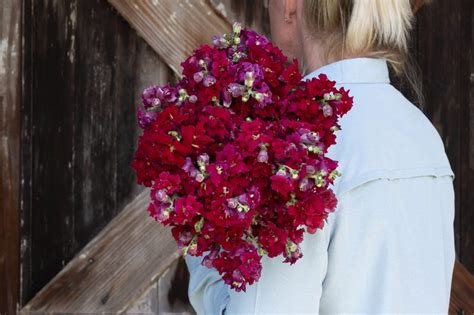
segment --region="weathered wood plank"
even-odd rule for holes
[[[454,182],[456,207],[455,220],[455,232],[456,252],[460,260],[470,272],[474,273],[474,216],[472,212],[472,206],[474,199],[472,192],[474,181],[474,168],[469,166],[469,140],[471,136],[469,127],[473,117],[469,115],[470,111],[469,90],[470,64],[472,44],[472,10],[473,2],[469,0],[461,0],[456,2],[436,1],[420,10],[417,23],[417,58],[423,74],[423,84],[426,100],[425,113],[434,124],[443,139],[450,162],[456,177]],[[442,50],[438,47],[442,43]]]
[[[268,10],[264,5],[264,0],[241,0],[237,1],[229,0],[210,0],[211,3],[229,22],[238,21],[247,27],[251,28],[270,37],[269,20]]]
[[[23,304],[49,280],[63,265],[63,260],[68,260],[73,256],[75,247],[74,230],[73,177],[73,138],[75,85],[71,84],[76,72],[75,64],[69,60],[74,52],[73,38],[76,9],[75,2],[70,1],[59,4],[54,1],[43,1],[25,0],[23,32],[24,41],[23,54],[22,127],[22,203],[21,217],[22,223],[21,282],[21,299]]]
[[[76,312],[83,313],[118,312],[125,311],[133,301],[139,297],[156,281],[158,277],[173,261],[179,257],[179,251],[169,230],[153,220],[146,211],[149,200],[149,191],[145,190],[118,215],[49,283],[22,309],[22,313],[45,312],[54,312],[63,313]]]
[[[184,50],[179,50],[173,51],[173,47],[164,47],[163,42],[173,46],[176,43],[168,43],[175,41],[177,37],[176,33],[170,33],[170,30],[166,28],[167,27],[172,28],[180,25],[181,22],[177,22],[174,20],[178,17],[186,16],[188,15],[183,15],[182,9],[178,10],[174,15],[171,11],[160,11],[159,13],[163,15],[170,15],[165,17],[157,15],[157,12],[149,9],[151,5],[153,9],[159,10],[160,6],[166,1],[157,0],[143,1],[136,1],[114,0],[109,0],[117,9],[121,13],[128,19],[130,19],[131,23],[149,43],[156,43],[153,46],[155,50],[165,52],[171,55],[171,57],[175,57],[172,55],[177,52],[178,57],[172,58],[173,67],[175,71],[179,71],[179,63],[184,57],[184,56],[197,46],[191,46],[190,44],[188,48],[183,48],[184,45],[177,47]],[[424,62],[425,72],[429,74],[434,74],[433,77],[426,80],[424,83],[429,85],[430,96],[428,102],[430,102],[430,108],[427,112],[430,118],[434,119],[435,124],[442,135],[445,139],[445,143],[451,143],[451,152],[455,152],[456,148],[456,144],[460,144],[456,138],[460,134],[448,129],[456,128],[456,118],[452,117],[461,117],[454,115],[459,115],[462,110],[458,108],[455,108],[455,112],[450,114],[450,117],[446,118],[443,117],[447,110],[449,104],[443,105],[442,109],[438,109],[435,107],[449,99],[447,98],[452,97],[453,90],[449,92],[451,96],[447,96],[441,99],[437,98],[441,92],[434,91],[441,86],[446,87],[446,84],[449,84],[450,80],[454,79],[459,78],[460,73],[459,68],[452,70],[448,71],[448,78],[442,78],[441,76],[444,72],[430,69],[434,64],[438,64],[441,62],[436,58],[442,56],[441,60],[445,60],[448,55],[441,53],[435,52],[433,56],[429,55],[420,57],[423,62]],[[47,305],[47,299],[51,298],[57,294],[61,293],[61,290],[53,290],[59,282],[58,288],[62,288],[67,288],[67,285],[63,282],[65,278],[61,278],[59,274],[48,286],[50,291],[54,291],[51,296],[49,293],[42,293],[43,298],[43,302],[39,302],[34,299],[37,305],[42,306],[36,309],[45,309],[49,310],[58,309],[64,310],[69,308],[70,312],[76,312],[78,311],[83,312],[82,309],[78,309],[77,307],[82,307],[88,303],[92,304],[98,301],[94,300],[87,294],[85,289],[80,290],[78,298],[82,299],[82,302],[78,302],[75,306],[73,302],[64,302],[66,298],[68,301],[71,293],[72,287],[68,291],[65,289],[68,293],[64,295],[59,295],[59,301],[63,301],[63,305]],[[133,311],[133,307],[130,308],[130,304],[124,308],[116,307],[112,305],[112,301],[110,299],[115,295],[112,293],[117,293],[117,290],[122,290],[123,288],[130,292],[131,291],[131,295],[128,296],[129,300],[128,303],[132,302],[139,296],[155,285],[152,281],[147,283],[148,287],[147,288],[141,287],[137,290],[133,291],[136,287],[131,290],[129,286],[122,286],[120,289],[115,286],[111,288],[115,288],[109,296],[108,300],[104,299],[106,306],[104,305],[101,310],[112,311],[128,309]],[[434,33],[428,36],[430,37],[424,41],[426,42],[420,44],[420,52],[425,53],[424,51],[433,47],[433,43],[439,41],[440,39],[436,37]],[[438,17],[435,13],[433,18],[433,13],[429,13],[432,14],[428,17],[423,17],[431,21],[428,23],[424,22],[423,26],[421,28],[419,35],[421,37],[426,35],[428,31],[432,26],[433,20],[430,20]],[[209,31],[207,28],[206,30],[209,34],[204,36],[200,39],[196,40],[196,45],[202,42],[209,41],[210,36],[214,34],[218,34],[223,32],[226,30]],[[458,13],[452,13],[451,12],[452,16],[444,27],[450,26],[450,23],[456,23],[460,7],[455,6],[454,10]],[[115,115],[115,124],[119,126],[121,119],[124,124],[130,123],[130,116],[122,116],[122,119]],[[171,1],[175,6],[181,8],[184,6],[189,8],[189,1]],[[119,291],[115,296],[119,296],[116,305],[122,303],[122,305],[128,304],[127,303],[126,299]],[[129,67],[136,67],[137,62],[131,63],[124,62],[124,67],[119,71],[125,71]],[[89,268],[86,263],[77,267],[76,271],[88,272]],[[200,2],[192,2],[191,7],[203,3],[207,5],[204,0]],[[78,277],[74,278],[71,274],[69,276],[71,280],[77,279],[81,284],[82,278]],[[161,38],[161,41],[155,38],[159,34],[165,34],[164,38]],[[120,5],[124,11],[130,10],[125,14],[129,14],[129,18],[119,9]],[[191,20],[186,18],[186,25],[193,25]],[[116,247],[110,246],[103,250],[115,250]],[[457,233],[460,233],[461,229],[460,230],[459,220],[457,223]],[[136,48],[132,48],[132,50],[122,50],[122,52],[133,52]],[[93,126],[93,119],[88,121],[89,126]],[[102,292],[107,292],[106,288],[100,288],[99,291]],[[459,101],[463,96],[455,96],[456,100]],[[144,64],[139,67],[143,67],[144,71],[147,67],[147,64]],[[150,81],[143,81],[145,85],[149,85]],[[87,284],[82,283],[81,288],[87,287]],[[92,312],[97,312],[97,308],[94,306],[90,306],[95,310]],[[126,136],[126,129],[123,129],[122,134]],[[90,40],[94,40],[95,36],[89,36]],[[124,141],[121,145],[127,145],[128,141]],[[458,87],[458,80],[453,83]],[[160,32],[157,32],[157,29],[155,29],[158,25]],[[453,44],[459,44],[459,47],[463,46],[458,42]],[[117,147],[120,139],[118,139],[116,143]],[[125,182],[128,175],[124,175]],[[81,209],[77,208],[78,213],[80,213]],[[116,277],[116,275],[111,275],[110,278]],[[201,21],[207,21],[207,19],[201,19],[200,23]],[[87,27],[82,31],[87,32]],[[112,268],[119,269],[116,265]],[[156,21],[154,20],[159,18],[162,20]],[[81,182],[77,182],[77,185],[81,185]],[[170,235],[167,231],[164,235]],[[148,263],[147,265],[142,268],[148,268]],[[449,36],[443,33],[442,37],[443,36]],[[137,100],[136,93],[134,100]],[[452,140],[455,143],[453,148]],[[204,32],[200,31],[200,36]],[[88,81],[92,77],[87,77]],[[124,185],[123,189],[128,189]],[[91,267],[92,268],[96,267],[93,264]],[[30,312],[34,309],[30,307]],[[441,10],[439,7],[435,10]],[[117,190],[119,184],[116,184]],[[457,212],[457,221],[459,217]],[[103,277],[98,279],[102,281]],[[458,88],[454,89],[459,92]],[[119,3],[118,7],[115,3]],[[88,278],[90,282],[92,278]],[[144,221],[147,218],[143,217]],[[123,300],[119,297],[124,297]],[[76,1],[76,3],[82,3],[80,2]],[[177,32],[182,31],[178,29]],[[160,31],[164,29],[163,33]],[[168,20],[164,19],[168,17]],[[198,27],[199,25],[192,27]],[[193,29],[187,31],[193,31]],[[121,63],[118,60],[117,63]],[[472,140],[472,137],[468,139]],[[119,180],[118,183],[122,183]],[[98,292],[97,290],[92,292]],[[464,1],[469,1],[467,0],[461,0]],[[459,179],[458,172],[457,174],[457,175]],[[468,2],[463,2],[464,4]],[[189,51],[184,51],[187,49]],[[433,111],[438,111],[436,113]],[[89,177],[92,179],[94,177]],[[102,296],[106,297],[107,295]],[[175,30],[171,30],[173,32]],[[173,52],[173,54],[169,53]],[[77,258],[81,256],[75,257]],[[472,160],[472,154],[471,157]]]
[[[12,159],[12,155],[10,149],[9,138],[3,135],[0,139],[0,216],[1,220],[0,225],[0,314],[13,314],[16,312],[19,295],[19,241],[18,206],[14,201],[15,197],[14,195]]]
[[[188,315],[196,314],[189,302],[188,293],[188,288],[189,274],[183,256],[176,260],[161,274],[159,278],[142,297],[137,300],[127,309],[126,314],[173,314]]]
[[[21,21],[21,2],[14,0],[4,0],[0,6],[0,314],[12,314],[16,313],[19,296],[19,240],[20,228],[19,224],[20,174],[19,170],[20,144],[20,98],[21,86],[20,75],[21,41],[20,25]]]
[[[129,202],[143,189],[136,184],[135,174],[130,165],[136,145],[138,131],[135,114],[142,90],[149,85],[168,81],[172,72],[146,43],[110,5],[106,0],[56,0],[44,1],[24,0],[23,51],[22,143],[21,165],[22,173],[22,249],[21,256],[22,284],[22,306],[45,285]]]
[[[465,64],[467,69],[463,70],[463,81],[465,82],[460,88],[462,92],[465,88],[469,101],[464,108],[462,125],[463,161],[463,167],[462,172],[464,175],[464,180],[462,184],[464,188],[463,197],[462,232],[463,233],[461,241],[462,262],[470,272],[474,274],[474,210],[473,206],[474,202],[474,196],[472,188],[474,187],[474,83],[470,80],[474,71],[474,5],[473,1],[465,0],[464,10],[468,13],[464,15],[463,26],[464,36],[470,44],[468,48],[463,54],[462,64]],[[470,63],[470,69],[466,66]]]
[[[31,243],[41,231],[43,239],[52,238],[53,229],[47,226],[56,225],[57,244],[55,253],[49,256],[50,260],[62,259],[63,265],[83,245],[117,212],[118,194],[135,193],[140,189],[135,185],[131,185],[135,178],[127,164],[126,171],[120,161],[130,162],[137,134],[134,112],[141,91],[130,94],[130,89],[169,80],[169,72],[163,72],[161,61],[151,58],[150,50],[124,34],[128,34],[122,23],[111,18],[102,8],[103,2],[97,0],[85,2],[74,0],[65,3],[57,0],[40,3],[30,0],[24,0],[27,4],[26,16],[32,21],[26,23],[26,46],[29,50],[25,76],[29,84],[35,85],[35,89],[28,89],[25,98],[25,119],[24,130],[27,137],[24,146],[25,179],[31,179],[27,175],[40,171],[44,176],[36,176],[33,184],[25,184],[26,208],[24,217],[30,220],[24,235],[31,253],[24,255],[26,269],[39,256],[41,275],[28,270],[30,278],[25,296],[38,290],[57,270],[56,261],[47,271],[41,268],[48,255],[37,251],[50,249],[45,244]],[[164,233],[154,221],[151,227],[144,206],[140,218],[132,222],[122,219],[122,223],[115,223],[119,231],[135,231],[135,239],[159,242],[161,237],[162,247],[153,248],[151,243],[139,244],[123,236],[115,238],[104,236],[109,227],[103,231],[84,249],[101,247],[96,256],[107,257],[109,264],[92,267],[80,262],[83,251],[38,293],[23,311],[47,311],[76,312],[119,311],[124,309],[152,285],[149,276],[176,258],[167,246],[176,246],[169,232]],[[211,35],[226,32],[230,26],[205,2],[173,2],[167,4],[175,13],[171,19],[184,18],[190,23],[196,22],[200,37],[187,32],[183,37],[190,49],[178,55],[171,46],[167,52],[181,62],[187,53],[205,41],[209,42]],[[47,146],[34,142],[46,138],[52,143],[58,143],[60,139],[70,139],[70,143],[62,146],[62,155],[55,151],[54,156],[63,156],[60,160],[47,162],[41,152],[46,152]],[[180,42],[166,29],[157,33],[155,28],[154,36],[163,42]],[[48,93],[52,85],[38,79],[44,73],[42,66],[49,68],[49,78],[53,78],[55,88],[59,93]],[[56,115],[67,115],[61,119],[46,110],[40,117],[41,106],[51,105],[53,99],[57,103]],[[58,182],[52,182],[54,173],[63,171],[64,160],[68,168],[65,173],[72,172],[69,176],[62,176]],[[121,261],[127,250],[141,262],[139,267],[132,261]],[[60,124],[67,124],[59,135],[48,131],[57,128],[57,123],[47,116],[60,120]],[[45,229],[35,231],[35,226],[43,214]],[[51,187],[62,192],[62,197],[52,198]],[[70,200],[71,206],[60,207],[55,202]],[[136,276],[136,268],[144,269],[145,278]],[[118,244],[124,240],[126,250],[117,252]],[[47,205],[51,206],[46,215],[32,209],[48,209]],[[119,271],[112,267],[119,261],[124,262]],[[56,41],[45,40],[44,35],[61,39]],[[138,4],[147,6],[145,2],[128,2],[124,5]],[[41,127],[41,135],[35,135],[36,126]],[[35,186],[49,182],[37,192]],[[153,8],[160,9],[160,4],[153,0]],[[151,233],[153,227],[160,231],[158,236]],[[48,20],[37,20],[37,16],[48,16]],[[99,238],[105,239],[108,246],[96,244],[104,241]],[[191,18],[197,12],[206,15]],[[127,86],[116,86],[125,81]],[[122,212],[113,222],[123,217]],[[65,107],[66,95],[70,101]],[[69,79],[60,81],[56,76]],[[59,216],[50,219],[51,213]],[[70,235],[62,228],[69,228]],[[63,215],[54,212],[64,210]],[[149,261],[142,257],[153,257]],[[129,281],[127,277],[133,277],[134,281]],[[53,58],[57,64],[50,63]],[[176,61],[173,66],[180,67]],[[30,153],[34,158],[28,159]]]
[[[211,42],[212,35],[221,34],[230,30],[230,23],[224,18],[220,14],[216,14],[216,10],[208,1],[202,0],[190,1],[186,0],[108,0],[117,10],[137,31],[148,43],[165,61],[177,74],[181,69],[180,64],[199,44]]]

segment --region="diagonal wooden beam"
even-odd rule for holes
[[[175,73],[179,73],[181,69],[180,64],[198,45],[210,42],[212,35],[221,34],[230,31],[231,25],[222,15],[217,12],[215,8],[209,1],[200,0],[109,0],[109,2],[130,24],[144,39],[164,60],[173,70]]]
[[[93,313],[110,312],[115,313],[123,311],[137,298],[141,296],[159,276],[180,254],[169,230],[149,217],[146,208],[149,201],[148,188],[140,194],[117,215],[80,253],[28,303],[22,310],[21,314],[34,313]]]

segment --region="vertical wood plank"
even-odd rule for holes
[[[437,1],[432,5],[424,8],[418,13],[417,42],[417,58],[423,74],[423,86],[426,104],[424,111],[443,138],[450,162],[456,177],[454,184],[456,193],[456,251],[459,255],[459,243],[461,235],[459,225],[460,211],[460,190],[461,186],[460,162],[460,135],[459,128],[461,108],[459,97],[452,97],[455,92],[458,81],[458,73],[459,69],[452,55],[452,51],[440,49],[434,49],[436,42],[445,41],[446,45],[456,45],[456,51],[460,50],[459,25],[454,28],[452,36],[446,38],[448,34],[442,30],[452,28],[454,15],[460,11],[457,3],[450,7],[449,12],[442,13],[447,5]],[[446,67],[433,67],[434,63],[442,64],[447,63]]]
[[[134,79],[133,96],[118,112],[116,135],[117,139],[117,160],[123,164],[123,161],[131,161],[137,145],[139,130],[136,120],[135,112],[137,108],[141,106],[141,95],[143,90],[147,87],[153,84],[163,84],[174,78],[174,73],[144,40],[138,38],[136,52],[137,54],[131,67],[121,67],[120,71],[126,73],[132,71],[131,75]],[[118,208],[121,209],[144,188],[136,184],[135,171],[128,165],[123,165],[117,171],[117,194]],[[124,58],[129,58],[129,53],[126,48],[122,52]],[[134,30],[129,31],[134,32]]]
[[[465,267],[474,275],[474,210],[473,212],[474,196],[473,190],[474,184],[474,75],[474,2],[465,0],[464,9],[465,13],[463,22],[464,38],[466,38],[468,48],[464,53],[462,61],[462,65],[466,65],[466,69],[463,73],[463,84],[460,89],[467,95],[463,113],[462,131],[463,165],[462,171],[463,175],[462,210],[462,234],[461,245],[462,261]]]
[[[455,230],[456,252],[460,259],[470,271],[474,272],[474,237],[472,208],[473,196],[471,191],[474,177],[473,170],[468,168],[469,156],[468,148],[470,119],[469,112],[469,78],[470,74],[472,1],[468,0],[450,2],[444,1],[433,1],[432,4],[420,10],[418,18],[417,37],[417,58],[423,74],[423,82],[426,105],[424,111],[436,127],[443,139],[450,162],[456,177],[454,182],[456,210],[455,217]]]
[[[76,195],[74,207],[75,235],[79,247],[83,247],[89,239],[88,235],[96,235],[107,221],[113,218],[117,210],[117,139],[114,134],[117,127],[117,120],[118,112],[126,108],[120,108],[121,100],[132,102],[134,78],[128,72],[124,72],[123,68],[131,68],[134,58],[123,59],[123,50],[127,49],[131,57],[135,55],[136,39],[127,37],[121,39],[119,34],[123,32],[117,20],[109,17],[111,12],[106,8],[102,8],[103,3],[95,0],[86,3],[78,2],[76,42],[77,46],[76,62],[83,70],[78,72],[76,79],[77,91],[77,106],[74,110],[76,118],[74,128],[74,184]]]
[[[2,220],[0,224],[0,314],[12,314],[16,312],[18,299],[19,267],[19,245],[18,241],[19,237],[18,228],[19,230],[18,219],[18,208],[14,201],[13,171],[12,164],[12,154],[8,137],[3,134],[0,138],[0,196],[1,200],[0,211],[0,216]]]
[[[76,18],[76,1],[61,2],[57,1],[39,1],[25,0],[25,40],[30,43],[25,48],[24,71],[28,73],[26,77],[28,81],[23,94],[24,109],[22,117],[25,130],[29,133],[23,140],[25,146],[22,154],[28,166],[22,176],[23,183],[29,185],[28,192],[30,198],[22,211],[23,220],[28,222],[23,227],[29,231],[22,233],[22,246],[26,248],[23,257],[22,275],[24,280],[22,299],[24,303],[50,279],[54,274],[74,253],[75,242],[74,237],[73,154],[73,137],[75,85],[71,84],[76,74],[75,64],[71,61],[74,55],[74,22]]]
[[[21,106],[21,140],[20,147],[21,151],[20,156],[20,179],[20,192],[21,196],[20,207],[20,287],[19,305],[23,306],[30,297],[31,287],[31,222],[32,184],[31,180],[32,160],[31,156],[32,150],[32,127],[31,121],[32,117],[31,104],[31,70],[27,67],[31,67],[31,35],[32,24],[31,22],[32,8],[31,0],[22,0],[22,39],[23,43],[21,60],[22,66],[21,75],[22,79]]]
[[[22,152],[21,157],[22,181],[21,280],[22,306],[28,301],[43,287],[91,240],[112,220],[125,205],[144,189],[137,185],[134,172],[130,165],[136,145],[138,129],[134,112],[143,88],[149,85],[168,81],[171,71],[106,0],[52,0],[46,1],[22,0],[24,5],[24,37],[22,119]]]
[[[0,9],[0,314],[12,314],[16,313],[19,294],[19,194],[19,184],[20,124],[20,73],[21,43],[21,3],[14,0],[3,0]]]

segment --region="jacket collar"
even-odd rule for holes
[[[336,81],[337,85],[342,84],[359,83],[363,84],[372,83],[390,83],[388,67],[386,59],[376,58],[364,58],[353,58],[340,60],[322,67],[304,76],[303,80],[312,79],[322,73],[326,74],[329,79]]]

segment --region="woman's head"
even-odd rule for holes
[[[361,56],[386,58],[396,73],[401,74],[403,70],[407,54],[408,41],[413,19],[413,10],[412,1],[408,0],[269,0],[269,12],[272,37],[275,43],[289,56],[299,58],[309,71],[331,62],[342,59]]]
[[[266,0],[270,22],[270,28],[273,41],[280,47],[287,56],[299,59],[303,72],[308,73],[322,66],[338,60],[356,57],[376,57],[385,58],[401,84],[408,83],[412,90],[410,93],[418,105],[422,108],[424,103],[420,79],[416,66],[408,52],[409,35],[416,11],[424,4],[432,0]]]

